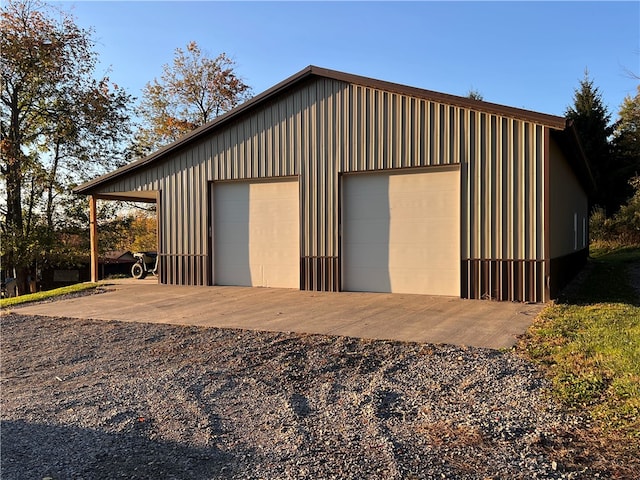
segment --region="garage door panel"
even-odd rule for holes
[[[381,268],[371,267],[350,266],[350,276],[354,279],[358,279],[358,289],[348,288],[345,290],[352,291],[375,292],[391,292],[391,282],[388,273],[388,267]]]
[[[224,184],[215,184],[214,189],[214,280],[216,284],[292,288],[299,288],[299,198],[297,181],[275,181],[273,182],[243,182]]]
[[[387,244],[388,236],[385,232],[388,230],[388,220],[381,220],[377,221],[373,220],[363,220],[361,221],[354,221],[350,228],[357,229],[360,233],[362,238],[366,239],[366,243],[382,243]]]
[[[361,268],[388,268],[388,264],[389,252],[387,244],[352,244],[352,248],[350,248],[348,252],[349,256],[349,265]]]
[[[353,175],[345,177],[343,188],[344,213],[343,262],[343,285],[346,290],[449,295],[459,295],[460,272],[459,205],[459,170],[451,170],[414,173]]]

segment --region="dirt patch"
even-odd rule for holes
[[[240,478],[318,479],[505,478],[607,478],[606,467],[596,471],[583,450],[566,453],[574,432],[585,428],[582,420],[562,413],[545,395],[546,382],[534,365],[512,354],[485,349],[383,341],[365,341],[353,338],[39,317],[10,314],[2,316],[2,479],[174,478],[179,479]]]

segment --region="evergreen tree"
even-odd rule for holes
[[[619,205],[611,189],[612,185],[610,175],[611,153],[608,138],[613,132],[613,128],[610,124],[611,116],[603,102],[601,94],[586,70],[584,79],[580,81],[580,85],[574,94],[574,104],[568,108],[565,114],[568,119],[573,120],[587,157],[589,161],[591,170],[595,180],[596,188],[595,196],[591,200],[592,204],[603,206],[610,215]]]

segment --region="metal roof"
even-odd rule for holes
[[[80,185],[74,189],[74,193],[81,194],[90,194],[96,187],[143,167],[176,151],[226,124],[247,111],[257,107],[281,93],[311,78],[320,77],[341,81],[361,86],[380,89],[391,92],[478,111],[536,123],[558,130],[572,129],[564,117],[557,116],[526,110],[418,88],[346,73],[311,65],[212,121],[196,129],[174,142],[160,149],[148,156],[132,162],[120,168]]]

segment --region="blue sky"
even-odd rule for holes
[[[162,65],[172,61],[174,50],[194,40],[212,57],[224,51],[237,62],[237,72],[257,94],[311,64],[351,73],[457,95],[466,95],[471,88],[479,91],[487,101],[563,116],[587,67],[614,118],[625,95],[634,94],[638,80],[629,77],[624,69],[640,74],[640,2],[251,2],[87,1],[55,2],[57,5],[75,16],[78,24],[86,28],[92,27],[101,63],[98,74],[104,74],[109,67],[111,79],[137,98],[146,83],[161,75]]]

